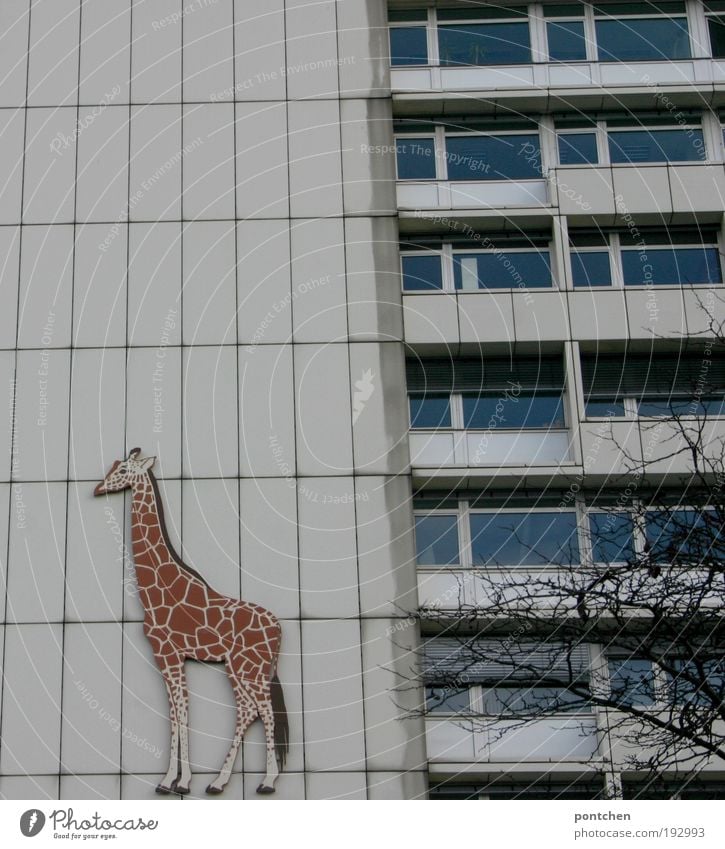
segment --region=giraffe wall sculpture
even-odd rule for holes
[[[144,631],[166,684],[170,706],[171,739],[169,770],[156,789],[161,794],[189,792],[191,778],[188,743],[188,695],[185,673],[186,659],[224,663],[235,696],[237,717],[231,746],[217,778],[206,788],[209,794],[221,793],[228,781],[245,731],[258,716],[264,724],[266,747],[266,775],[256,791],[262,794],[271,794],[287,753],[289,730],[282,688],[276,673],[282,633],[279,621],[263,607],[221,595],[211,588],[201,575],[182,561],[169,542],[158,486],[152,471],[155,457],[140,458],[140,448],[134,448],[125,460],[117,460],[93,492],[97,496],[117,492],[130,488],[132,492],[132,547],[140,598],[145,612]]]

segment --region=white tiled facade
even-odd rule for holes
[[[404,718],[414,694],[393,698],[397,674],[411,666],[416,629],[393,630],[415,597],[394,172],[361,152],[361,145],[392,137],[385,3],[290,0],[120,0],[9,0],[0,4],[0,335],[0,366],[6,401],[2,424],[2,570],[0,798],[150,798],[167,765],[169,724],[166,694],[143,632],[130,555],[129,498],[93,499],[93,488],[115,460],[136,445],[155,456],[171,536],[185,556],[218,591],[269,607],[284,623],[280,673],[290,718],[291,749],[275,798],[414,798],[426,795],[426,767],[422,720]],[[198,796],[223,762],[235,723],[232,692],[221,668],[190,664],[192,796]],[[248,731],[225,798],[254,798],[264,767],[263,733],[258,722]],[[355,385],[368,371],[373,389],[353,420]]]
[[[466,571],[416,568],[412,495],[605,484],[622,463],[585,414],[580,353],[678,341],[710,329],[696,289],[671,286],[656,292],[657,320],[644,287],[575,288],[568,242],[571,230],[622,227],[629,215],[641,226],[709,226],[721,244],[725,186],[720,108],[725,106],[725,60],[711,59],[704,8],[698,0],[685,0],[693,54],[683,61],[600,62],[589,47],[585,62],[548,62],[543,52],[544,3],[530,4],[535,61],[517,66],[452,68],[440,64],[433,33],[435,6],[465,8],[465,3],[427,4],[429,62],[391,69],[388,14],[424,8],[411,0],[1,0],[0,19],[0,374],[7,401],[0,425],[1,582],[0,798],[150,799],[167,766],[169,724],[166,694],[143,631],[130,551],[129,496],[92,497],[111,464],[135,445],[154,456],[171,536],[182,554],[218,591],[266,606],[283,621],[280,674],[290,718],[290,753],[274,799],[418,799],[432,783],[590,779],[604,773],[600,717],[592,716],[588,736],[560,717],[502,738],[443,719],[420,717],[421,690],[410,682],[419,661],[420,631],[410,616],[420,602],[481,601]],[[409,433],[405,357],[468,356],[558,354],[565,364],[567,428],[543,436],[495,432],[486,453],[463,427]],[[530,116],[542,130],[541,169],[535,180],[449,181],[442,164],[431,180],[397,180],[393,133],[401,120],[439,124],[450,115],[454,121]],[[401,293],[400,242],[464,233],[480,236],[549,232],[554,284],[547,290],[445,290]],[[563,115],[652,109],[655,98],[678,109],[700,108],[708,154],[700,163],[566,165],[557,162],[554,121]],[[226,755],[234,723],[233,694],[220,667],[189,663],[192,797],[200,797]],[[249,729],[224,799],[255,798],[265,759],[261,723]],[[620,440],[643,452],[649,424],[616,422]],[[678,470],[662,463],[661,479]]]

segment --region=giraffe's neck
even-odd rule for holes
[[[178,581],[179,576],[189,581],[197,580],[206,583],[200,575],[185,565],[175,551],[169,541],[164,519],[163,507],[152,472],[149,471],[137,479],[133,486],[132,497],[132,548],[138,585],[145,604],[147,598],[153,606],[153,599],[149,595],[157,591],[159,587],[168,586]]]

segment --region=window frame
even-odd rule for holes
[[[508,182],[523,183],[546,180],[544,163],[545,149],[542,138],[542,126],[538,122],[535,129],[509,130],[498,131],[492,130],[446,131],[444,125],[438,128],[442,133],[440,142],[441,146],[440,166],[442,175],[439,179],[454,183],[467,183],[471,182],[480,183],[499,183]],[[449,158],[447,140],[452,138],[491,137],[499,138],[517,136],[534,136],[538,136],[540,176],[522,178],[500,177],[490,180],[462,180],[449,178],[448,167]]]
[[[413,183],[424,183],[428,184],[441,179],[439,175],[440,173],[440,155],[438,135],[436,132],[421,132],[417,133],[395,133],[394,137],[395,157],[395,181],[409,184]],[[407,139],[413,140],[426,139],[433,139],[433,155],[435,172],[435,176],[426,178],[419,177],[413,178],[400,177],[398,166],[398,157],[397,148],[399,141],[404,141]]]

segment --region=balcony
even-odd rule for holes
[[[401,181],[397,182],[397,202],[400,210],[438,209],[442,210],[521,207],[545,207],[550,204],[549,188],[545,179],[534,180],[509,180],[478,182],[463,182],[431,181],[421,182]]]
[[[525,724],[516,721],[475,719],[428,718],[426,722],[426,735],[428,758],[434,772],[436,765],[450,764],[557,763],[588,763],[598,755],[597,721],[594,714],[579,715],[555,716],[534,720]]]
[[[523,467],[535,466],[550,467],[570,462],[569,447],[569,430],[530,430],[495,431],[458,430],[444,431],[412,431],[409,436],[412,466],[419,468],[498,468],[502,466]]]

